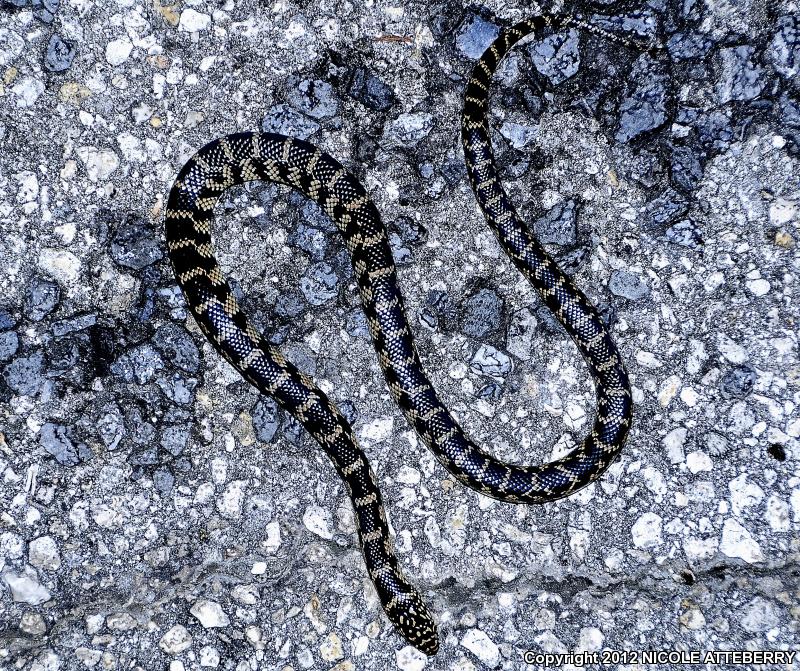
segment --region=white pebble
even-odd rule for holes
[[[742,628],[751,633],[766,632],[778,626],[780,622],[779,614],[774,604],[758,595],[747,604],[745,614],[741,621]]]
[[[25,46],[25,40],[17,33],[6,28],[0,28],[0,67],[4,67],[12,62],[23,50]]]
[[[609,553],[604,559],[604,563],[609,570],[615,572],[621,571],[624,565],[624,556],[621,550],[615,548],[609,552]]]
[[[772,530],[776,532],[788,532],[790,529],[789,506],[785,501],[776,495],[772,495],[767,500],[765,517]]]
[[[359,433],[359,438],[364,444],[375,443],[385,440],[391,436],[393,429],[393,418],[387,417],[377,419],[363,426]]]
[[[655,494],[656,501],[660,502],[666,492],[667,488],[665,479],[661,472],[650,466],[648,466],[641,471],[642,477],[648,489]]]
[[[323,639],[323,640],[320,646],[320,653],[323,659],[329,662],[336,661],[344,657],[344,653],[340,637],[336,633],[332,632]]]
[[[190,647],[192,642],[192,638],[187,629],[179,624],[177,624],[166,632],[159,642],[159,646],[166,654],[178,654],[184,651]]]
[[[428,517],[425,522],[423,529],[425,534],[429,541],[430,545],[434,548],[438,548],[441,544],[441,529],[436,520],[432,517]]]
[[[22,557],[24,550],[24,541],[19,535],[13,532],[7,531],[0,534],[0,559],[4,558],[17,559]],[[0,565],[6,564],[3,561]]]
[[[721,354],[730,362],[736,364],[742,364],[748,361],[748,357],[744,348],[726,336],[722,335],[719,338],[719,342],[718,347]]]
[[[179,25],[180,28],[189,32],[197,32],[208,29],[211,23],[211,18],[209,15],[198,12],[192,9],[186,9],[181,14]]]
[[[404,465],[399,470],[396,476],[396,480],[401,483],[411,485],[418,484],[420,481],[420,472],[416,469],[412,467]]]
[[[42,616],[38,613],[31,612],[27,612],[22,615],[19,624],[19,629],[24,632],[32,636],[40,636],[46,632],[47,630],[46,624]]]
[[[466,364],[462,362],[457,362],[452,365],[449,370],[448,374],[452,379],[461,380],[466,376],[468,372],[468,368]]]
[[[48,649],[36,656],[32,664],[28,667],[29,671],[59,671],[62,667],[62,660],[56,653],[49,649]]]
[[[631,531],[634,545],[639,548],[646,549],[654,548],[662,544],[663,540],[662,535],[662,518],[658,515],[652,512],[648,512],[641,515],[634,524]]]
[[[731,406],[728,417],[729,420],[728,425],[729,429],[735,433],[740,434],[747,432],[756,424],[753,412],[745,401],[738,401]]]
[[[730,495],[733,513],[739,517],[745,509],[755,506],[764,498],[764,492],[757,484],[748,481],[747,474],[743,473],[729,483]]]
[[[16,199],[18,203],[29,203],[35,201],[39,193],[39,184],[38,179],[35,173],[28,171],[24,171],[16,176],[20,186],[18,190]]]
[[[266,538],[263,543],[264,549],[268,552],[273,553],[280,547],[281,543],[280,527],[278,522],[274,521],[268,524],[265,529],[266,533]]]
[[[683,447],[687,436],[687,429],[683,427],[679,427],[669,432],[665,437],[662,442],[668,457],[673,465],[684,461],[684,451]]]
[[[724,274],[720,271],[716,271],[709,274],[709,276],[705,279],[704,284],[704,288],[709,294],[726,282]]]
[[[657,359],[653,353],[643,350],[637,350],[635,357],[637,362],[644,367],[652,369],[658,368],[662,366],[662,362]]]
[[[732,519],[727,519],[724,523],[723,527],[722,538],[719,548],[722,553],[729,557],[742,559],[748,563],[754,563],[764,561],[764,556],[759,545],[752,537],[750,533],[737,521]]]
[[[698,393],[691,387],[683,387],[680,393],[680,398],[687,406],[691,407],[695,407],[699,399]]]
[[[137,627],[137,622],[129,613],[123,612],[109,614],[106,620],[106,624],[109,629],[119,631],[128,631]]]
[[[538,134],[538,128],[507,121],[500,126],[499,131],[512,145],[516,149],[521,149],[533,142]]]
[[[44,248],[39,253],[38,264],[41,269],[50,276],[64,284],[68,284],[75,283],[80,277],[81,264],[79,259],[71,252],[64,250],[48,248]]]
[[[681,624],[690,630],[698,630],[703,628],[706,624],[706,620],[700,608],[695,605],[692,605],[680,616],[679,620]]]
[[[663,407],[667,407],[675,397],[681,385],[681,378],[676,375],[672,375],[665,380],[662,384],[657,397],[660,405]]]
[[[126,36],[112,41],[107,45],[105,53],[106,60],[113,66],[117,66],[122,64],[128,59],[133,48],[133,44]]]
[[[211,463],[211,474],[213,481],[217,484],[224,484],[227,478],[227,460],[222,457],[215,457]]]
[[[124,158],[133,162],[144,162],[146,159],[146,153],[142,150],[140,140],[129,132],[122,132],[117,137],[117,142]]]
[[[255,585],[249,584],[241,584],[234,587],[231,591],[231,597],[243,605],[255,605],[259,600],[259,590]]]
[[[213,498],[214,492],[214,484],[206,482],[199,485],[194,496],[194,503],[200,505],[207,503]]]
[[[92,635],[98,633],[104,625],[105,619],[102,613],[98,613],[94,614],[86,615],[84,619],[85,621],[86,633]]]
[[[410,645],[397,650],[395,654],[397,667],[402,671],[420,671],[426,666],[427,660],[427,656]]]
[[[569,547],[573,558],[576,562],[581,562],[585,557],[590,544],[590,537],[589,532],[583,529],[570,529]],[[510,550],[508,554],[510,556]]]
[[[580,630],[578,646],[577,644],[576,652],[594,652],[602,649],[604,641],[604,636],[601,630],[595,627],[584,627]]]
[[[83,146],[78,148],[77,153],[79,158],[85,167],[87,175],[90,181],[94,182],[107,179],[119,166],[119,159],[117,155],[113,150],[107,149],[101,149],[91,146]]]
[[[586,422],[587,418],[585,412],[581,406],[573,402],[568,402],[565,409],[566,411],[562,418],[567,427],[572,430],[579,430]]]
[[[216,504],[217,508],[221,515],[230,519],[240,517],[245,491],[247,485],[246,481],[240,480],[236,480],[229,483],[225,488],[221,496],[217,497]]]
[[[534,638],[534,642],[545,652],[550,653],[566,653],[567,649],[563,642],[550,631],[546,631]]]
[[[200,665],[204,667],[208,667],[217,668],[220,662],[220,655],[216,648],[209,646],[205,646],[200,651]]]
[[[683,541],[683,548],[686,556],[690,563],[695,563],[705,561],[713,557],[719,546],[719,542],[717,538],[711,537],[702,539],[690,536]]]
[[[33,577],[26,575],[19,575],[9,572],[2,575],[4,581],[10,590],[12,597],[15,602],[21,602],[33,605],[38,605],[47,601],[51,598],[51,593]]]
[[[797,214],[797,208],[795,204],[782,198],[778,198],[770,205],[769,212],[769,216],[772,223],[778,225],[786,224],[796,218]]]
[[[324,539],[329,540],[333,538],[333,533],[331,530],[330,512],[319,506],[313,505],[306,508],[303,517],[303,522],[308,530]]]
[[[756,296],[763,296],[767,294],[771,288],[770,284],[767,280],[763,279],[757,279],[746,282],[746,285],[750,292]]]
[[[205,599],[198,599],[193,605],[190,612],[201,624],[205,628],[211,628],[224,627],[230,624],[229,618],[218,602]]]
[[[30,564],[38,568],[54,570],[60,567],[61,561],[57,545],[54,539],[49,536],[42,536],[31,541],[28,546],[28,557]]]
[[[301,668],[306,669],[310,669],[314,664],[314,658],[312,652],[307,648],[305,647],[300,649],[297,653],[296,657],[299,664]]]
[[[793,518],[795,522],[800,522],[800,487],[796,487],[798,488],[793,489],[790,497],[790,502],[792,507],[793,513]]]
[[[712,471],[712,462],[709,456],[703,452],[699,451],[694,451],[686,455],[686,463],[688,468],[691,473],[695,474],[702,471]]]
[[[461,641],[461,645],[472,653],[482,662],[491,668],[495,668],[500,665],[501,660],[499,648],[481,629],[468,629]]]
[[[12,91],[16,97],[16,105],[19,107],[31,107],[45,90],[45,86],[43,82],[38,79],[31,77],[23,77],[19,82],[12,87]]]
[[[59,235],[64,243],[68,244],[72,243],[77,232],[77,228],[73,222],[65,222],[65,223],[55,227],[54,232]]]

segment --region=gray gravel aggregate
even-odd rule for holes
[[[349,499],[322,452],[297,422],[247,384],[210,346],[189,314],[165,254],[163,219],[167,193],[180,168],[199,147],[224,134],[261,129],[305,138],[337,158],[360,178],[389,228],[405,305],[421,358],[438,391],[471,437],[502,460],[533,464],[566,454],[590,428],[595,400],[588,373],[570,339],[502,252],[479,213],[464,168],[458,127],[464,84],[474,61],[501,30],[532,10],[519,0],[466,3],[215,0],[0,0],[0,592],[0,668],[28,671],[94,669],[245,670],[526,669],[523,651],[800,649],[800,360],[797,341],[800,216],[800,34],[797,3],[707,0],[577,3],[573,8],[616,35],[665,45],[655,56],[571,30],[540,36],[515,49],[494,80],[491,110],[495,155],[510,200],[608,322],[630,373],[637,413],[626,449],[599,482],[566,499],[538,507],[504,505],[463,487],[436,462],[391,400],[369,337],[353,274],[336,229],[320,208],[281,186],[250,183],[224,194],[213,227],[217,257],[252,323],[314,378],[351,422],[383,491],[400,564],[428,601],[440,624],[442,652],[427,660],[393,633],[364,570]]]

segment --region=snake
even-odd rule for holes
[[[526,277],[578,347],[587,365],[596,390],[596,413],[591,430],[569,454],[549,463],[531,466],[503,463],[471,441],[439,398],[422,365],[405,312],[387,231],[376,207],[361,183],[339,161],[307,141],[275,133],[241,132],[218,138],[204,146],[182,167],[170,191],[165,212],[165,226],[168,255],[183,294],[198,326],[216,350],[258,391],[270,397],[302,424],[330,459],[352,502],[359,542],[370,579],[388,618],[405,641],[429,656],[440,648],[435,618],[421,596],[404,575],[396,557],[378,482],[349,422],[310,377],[296,367],[254,327],[241,310],[214,254],[211,231],[215,205],[222,194],[235,185],[257,180],[290,186],[318,204],[337,226],[350,255],[367,325],[391,396],[420,437],[449,473],[462,483],[487,496],[511,503],[545,503],[564,497],[597,480],[621,452],[632,421],[633,408],[630,384],[620,353],[596,309],[554,261],[518,215],[501,184],[492,151],[488,114],[490,82],[499,62],[520,39],[544,30],[573,27],[608,36],[604,31],[572,16],[549,15],[532,17],[502,30],[475,65],[465,89],[461,133],[468,178],[485,219],[516,268]]]

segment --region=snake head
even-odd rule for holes
[[[435,620],[417,592],[412,589],[411,590],[395,597],[386,609],[387,615],[401,635],[413,646],[428,656],[434,656],[439,651],[439,640]]]

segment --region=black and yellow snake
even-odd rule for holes
[[[311,433],[331,459],[352,500],[366,566],[389,619],[406,640],[427,654],[435,654],[439,644],[434,619],[416,590],[405,580],[395,557],[378,485],[364,453],[358,446],[350,424],[311,379],[296,368],[250,324],[238,306],[214,256],[210,227],[216,202],[227,188],[256,179],[289,185],[319,204],[337,225],[350,252],[364,310],[380,364],[393,398],[432,452],[455,478],[484,494],[506,502],[541,503],[567,496],[598,478],[616,458],[624,444],[633,415],[629,382],[617,349],[598,314],[583,294],[557,266],[519,217],[503,190],[493,158],[487,114],[491,78],[499,62],[518,40],[543,28],[572,26],[602,33],[574,17],[538,16],[504,30],[476,64],[466,88],[462,122],[462,140],[469,178],[484,216],[514,264],[525,275],[574,340],[585,359],[595,383],[598,404],[594,425],[581,444],[565,457],[541,466],[518,466],[502,463],[469,440],[435,392],[419,359],[405,313],[387,233],[378,212],[362,185],[335,159],[306,142],[276,134],[243,132],[212,141],[195,154],[180,172],[169,195],[166,217],[166,235],[170,258],[188,304],[202,330],[216,349],[260,391],[274,398]]]

